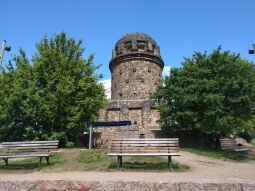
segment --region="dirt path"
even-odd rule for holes
[[[236,179],[251,180],[255,181],[255,161],[244,162],[219,159],[210,158],[198,155],[188,152],[182,151],[182,157],[176,157],[175,156],[174,161],[186,164],[191,167],[191,172],[187,173],[187,174],[191,173],[193,177],[199,177],[204,178],[209,177],[221,179]]]
[[[190,171],[186,172],[175,173],[161,172],[114,172],[84,172],[81,168],[81,164],[76,161],[76,159],[79,154],[80,150],[78,149],[73,149],[63,153],[65,157],[69,157],[67,163],[62,167],[40,171],[27,172],[22,174],[18,173],[6,173],[1,172],[0,181],[17,180],[73,180],[82,181],[86,180],[91,181],[103,180],[107,181],[109,180],[114,181],[112,180],[141,181],[180,181],[215,182],[250,182],[255,183],[255,161],[245,162],[238,162],[220,159],[215,159],[206,157],[183,151],[181,152],[182,156],[178,157],[173,157],[173,161],[185,164],[191,167]]]
[[[50,172],[54,171],[54,172],[71,171],[82,171],[82,167],[83,165],[77,161],[77,159],[81,151],[81,149],[65,149],[65,152],[62,152],[63,158],[67,159],[66,160],[66,162],[64,166],[59,167],[52,169],[45,170],[45,172]]]

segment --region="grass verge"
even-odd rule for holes
[[[106,149],[95,149],[93,150],[87,150],[81,151],[81,152],[77,160],[81,163],[85,163],[84,171],[112,171],[116,170],[116,163],[117,157],[110,157],[106,155],[110,151]],[[168,166],[167,159],[166,157],[152,156],[148,157],[144,156],[137,156],[133,157],[123,157],[123,164],[121,170],[122,171],[168,171]],[[191,168],[190,167],[186,165],[177,163],[173,163],[173,170],[176,172],[183,172],[187,171]]]
[[[29,170],[38,169],[39,157],[32,157],[34,158],[21,159],[15,158],[15,160],[10,158],[8,164],[9,162],[8,169],[6,166],[4,161],[2,159],[0,162],[0,169],[17,170]],[[41,165],[41,169],[52,168],[63,165],[66,161],[62,156],[61,153],[57,153],[51,157],[50,158],[50,164],[47,164],[45,158],[43,158]]]
[[[249,154],[243,154],[239,152],[228,152],[220,150],[216,150],[211,148],[202,148],[186,147],[182,147],[181,150],[190,152],[196,154],[212,158],[223,158],[232,160],[247,161],[251,160],[255,160],[255,155]]]
[[[79,163],[83,163],[84,165],[83,170],[88,171],[111,171],[111,169],[107,168],[110,164],[112,162],[110,157],[107,156],[107,153],[110,151],[106,149],[94,149],[92,150],[85,150],[81,151],[77,159]]]

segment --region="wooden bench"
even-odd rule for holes
[[[39,168],[41,167],[42,158],[46,157],[45,158],[47,162],[48,165],[49,163],[49,157],[53,155],[57,149],[58,147],[59,141],[25,141],[21,142],[4,142],[1,144],[0,151],[0,158],[2,158],[5,162],[5,163],[8,168],[8,159],[11,158],[18,158],[35,157],[39,157],[38,169]]]
[[[226,138],[222,138],[221,140],[220,138],[220,145],[222,150],[228,151],[241,152],[246,152],[250,150],[244,146],[240,145],[238,145],[235,139]]]
[[[109,156],[117,156],[117,168],[119,169],[122,165],[122,157],[125,156],[167,156],[168,158],[168,165],[169,171],[172,171],[172,162],[171,157],[174,156],[180,156],[179,149],[179,142],[178,138],[168,138],[166,139],[124,139],[112,140],[111,147],[111,153],[106,154]]]

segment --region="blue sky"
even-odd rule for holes
[[[141,32],[146,33],[156,40],[161,49],[161,54],[166,66],[175,67],[180,67],[184,57],[190,57],[194,51],[211,51],[221,45],[223,49],[238,53],[243,57],[251,61],[255,61],[255,55],[249,55],[247,50],[252,48],[252,44],[255,43],[255,0],[127,0],[72,0],[22,0],[2,0],[0,7],[2,17],[0,31],[0,40],[7,39],[7,44],[12,46],[12,52],[5,52],[4,63],[5,65],[12,54],[18,54],[18,48],[22,47],[30,59],[35,50],[35,44],[40,41],[45,34],[51,36],[64,30],[69,37],[73,37],[77,39],[83,39],[86,48],[85,59],[89,54],[94,53],[95,57],[94,63],[103,64],[98,73],[104,74],[105,81],[111,77],[108,65],[111,58],[111,51],[117,40],[127,33],[134,32]]]

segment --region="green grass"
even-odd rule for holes
[[[88,171],[111,171],[111,169],[107,168],[110,164],[112,162],[111,158],[107,156],[107,153],[110,151],[106,149],[94,149],[92,150],[85,150],[80,152],[80,154],[77,159],[78,161],[79,162],[84,164],[83,170]]]
[[[106,149],[96,149],[91,151],[89,150],[81,151],[81,152],[77,160],[81,163],[85,164],[84,170],[87,171],[112,171],[116,170],[116,165],[117,157],[110,157],[106,155],[110,151]],[[167,158],[160,157],[156,156],[145,157],[145,156],[139,156],[134,157],[123,157],[123,164],[120,170],[123,171],[168,171],[168,167]],[[173,163],[173,168],[175,172],[183,172],[189,170],[190,168],[189,166],[177,163]]]
[[[8,162],[8,169],[6,166],[4,161],[2,159],[0,162],[0,169],[17,170],[29,170],[38,169],[39,157],[32,157],[34,158],[22,159],[15,160],[13,159],[9,159]],[[50,157],[50,164],[47,164],[45,158],[43,158],[41,166],[41,169],[52,168],[63,165],[64,164],[66,160],[64,159],[63,158],[60,153],[56,153],[54,156]]]
[[[107,153],[110,152],[106,149],[92,149],[94,150],[89,150],[81,151],[81,152],[78,158],[78,161],[82,163],[88,163],[101,162],[107,160],[108,160],[108,158]]]
[[[193,153],[204,156],[212,158],[223,158],[233,160],[246,161],[251,160],[255,160],[255,155],[250,154],[242,155],[242,153],[238,152],[228,152],[220,150],[217,150],[209,148],[200,148],[188,147],[184,147],[180,149],[186,151]]]
[[[252,138],[250,142],[252,145],[255,145],[255,138]]]

